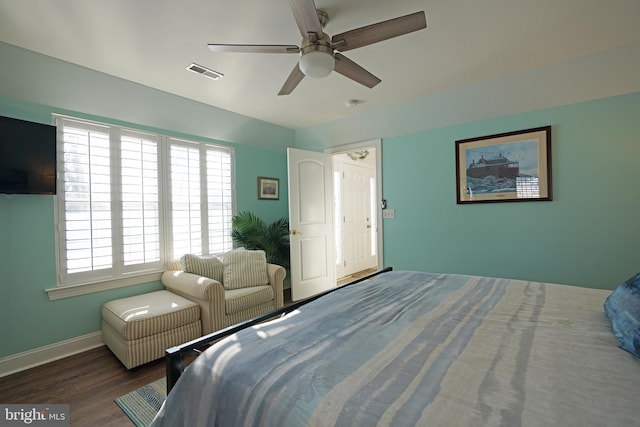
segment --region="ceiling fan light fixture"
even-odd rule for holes
[[[304,73],[305,76],[313,78],[323,78],[328,76],[333,70],[335,66],[335,59],[331,53],[319,50],[315,50],[306,53],[301,56],[299,63],[300,70]]]
[[[316,8],[313,0],[289,0],[289,4],[302,38],[300,47],[293,45],[241,44],[208,44],[209,49],[213,52],[288,53],[298,52],[300,56],[277,95],[289,95],[306,76],[317,79],[326,77],[333,71],[368,88],[372,88],[381,82],[379,78],[343,55],[344,51],[351,50],[387,40],[426,28],[426,14],[422,11],[390,19],[337,34],[332,37],[324,33],[323,29],[328,20],[328,14]],[[346,106],[357,106],[355,102]]]

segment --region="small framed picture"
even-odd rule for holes
[[[538,128],[529,129],[456,141],[456,165],[457,203],[517,202],[524,201],[552,201],[551,170],[551,126]]]
[[[258,199],[273,200],[279,200],[279,178],[258,177]]]

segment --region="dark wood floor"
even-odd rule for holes
[[[163,359],[150,363],[128,371],[110,351],[107,347],[104,346],[8,376],[0,378],[0,404],[70,404],[70,426],[129,426],[134,425],[115,403],[114,399],[165,376],[165,365]]]
[[[70,423],[72,427],[97,426],[129,426],[134,425],[115,403],[115,398],[135,390],[166,375],[164,358],[144,365],[128,371],[105,345],[88,351],[5,377],[0,378],[0,404],[70,404]],[[285,304],[291,303],[290,290],[285,290]],[[362,274],[349,277],[350,281]],[[340,284],[349,281],[345,278]]]

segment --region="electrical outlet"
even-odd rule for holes
[[[383,218],[390,219],[396,218],[395,217],[395,210],[393,209],[383,209]]]

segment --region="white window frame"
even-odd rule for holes
[[[206,142],[178,139],[155,133],[77,118],[54,114],[53,119],[58,128],[58,171],[56,205],[56,233],[57,287],[46,290],[51,300],[90,293],[158,280],[168,263],[184,254],[173,254],[173,225],[171,167],[170,149],[173,144],[199,151],[200,161],[200,209],[203,220],[200,224],[201,250],[191,247],[191,253],[206,255],[212,252],[209,244],[209,209],[207,187],[208,182],[207,152],[222,153],[220,160],[225,162],[224,172],[229,174],[224,177],[223,206],[223,242],[216,248],[231,249],[233,245],[231,237],[231,218],[236,212],[235,193],[235,153],[233,148]],[[75,273],[67,273],[66,225],[65,221],[64,146],[64,123],[72,123],[83,128],[108,130],[110,143],[111,209],[111,237],[112,267]],[[158,145],[157,156],[158,194],[159,260],[132,265],[125,265],[123,250],[123,237],[121,161],[120,141],[122,134],[156,141]],[[210,168],[215,171],[220,168]]]

